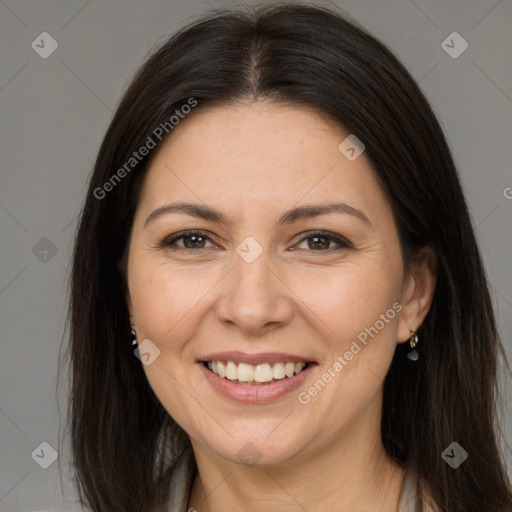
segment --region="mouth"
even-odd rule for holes
[[[319,364],[305,358],[288,354],[246,354],[238,352],[225,352],[207,356],[196,361],[198,368],[215,391],[224,397],[240,403],[258,404],[271,402],[288,395],[302,384]]]
[[[203,365],[211,372],[219,377],[240,385],[269,385],[284,379],[290,379],[299,374],[314,363],[310,362],[297,362],[289,361],[285,362],[265,363],[254,365],[246,363],[239,363],[229,360],[212,360],[208,361],[203,361]]]

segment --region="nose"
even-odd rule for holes
[[[217,316],[221,322],[231,327],[236,327],[245,334],[257,337],[284,326],[290,322],[293,314],[293,294],[278,271],[267,256],[265,251],[252,263],[248,263],[242,258],[237,255],[235,259],[234,266],[225,278],[222,291],[217,303]]]

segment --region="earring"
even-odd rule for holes
[[[136,333],[132,327],[131,332],[131,338],[132,342],[131,344],[132,346],[137,345],[137,342]]]
[[[416,332],[411,330],[411,336],[409,340],[410,346],[413,350],[410,351],[407,355],[408,358],[413,361],[417,361],[419,359],[419,355],[415,348],[418,342],[418,336]]]
[[[418,336],[416,332],[412,331],[410,331],[411,333],[411,337],[409,341],[410,343],[411,348],[414,348],[418,342]]]

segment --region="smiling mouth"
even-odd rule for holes
[[[265,363],[254,365],[243,363],[238,364],[232,361],[203,361],[204,366],[217,376],[233,383],[245,385],[266,385],[275,383],[282,380],[290,379],[299,374],[314,363],[306,362],[277,362],[273,364]]]

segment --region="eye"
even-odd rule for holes
[[[161,244],[162,248],[181,250],[191,252],[197,252],[197,250],[212,248],[204,245],[208,242],[213,243],[205,232],[198,230],[179,233],[164,240]],[[299,245],[308,242],[307,247],[314,252],[329,252],[332,250],[337,250],[354,248],[347,240],[328,232],[320,231],[308,234],[308,236],[302,238]],[[333,247],[330,246],[334,242],[338,247]],[[182,241],[183,245],[178,244]]]
[[[321,231],[317,232],[311,233],[306,237],[301,240],[300,244],[307,242],[307,247],[315,252],[327,252],[331,250],[338,250],[342,249],[353,248],[351,244],[343,238],[336,236],[328,232]],[[334,248],[330,247],[332,241],[333,242],[338,245],[338,248]],[[312,241],[311,243],[308,241]]]
[[[179,250],[186,250],[193,251],[196,249],[204,249],[209,247],[203,247],[207,240],[211,242],[209,237],[202,231],[195,230],[180,233],[164,240],[161,245],[166,248],[174,247]],[[176,243],[179,241],[183,241],[184,246],[181,246]]]

